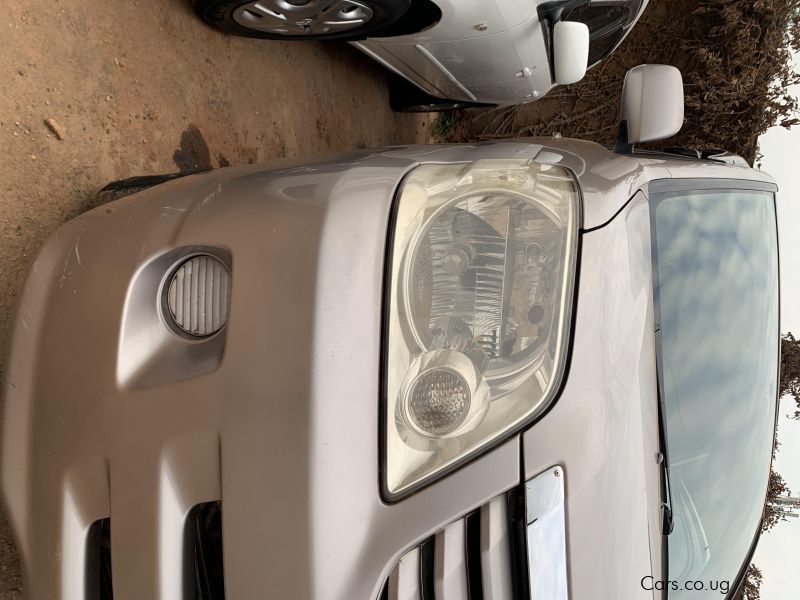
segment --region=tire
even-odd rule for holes
[[[494,105],[474,103],[467,101],[447,99],[430,95],[406,80],[394,76],[389,80],[390,107],[397,112],[436,112],[474,108],[490,107]]]
[[[261,0],[257,2],[250,0],[197,0],[195,6],[196,13],[208,24],[227,33],[240,36],[269,39],[298,40],[349,40],[362,39],[371,33],[380,31],[400,19],[410,8],[411,0]],[[326,23],[319,22],[321,16],[328,19]],[[325,11],[330,11],[328,15],[320,15]],[[338,23],[335,27],[329,23]]]

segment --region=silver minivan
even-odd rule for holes
[[[233,599],[422,600],[506,599],[585,600],[731,598],[747,567],[760,527],[772,452],[779,354],[778,269],[774,181],[733,154],[697,151],[645,152],[638,144],[672,136],[683,122],[682,81],[675,68],[646,64],[628,73],[623,96],[621,136],[616,148],[562,138],[526,139],[472,145],[395,147],[212,171],[170,181],[92,210],[57,230],[35,261],[19,306],[6,390],[1,484],[21,553],[27,597],[33,600]]]
[[[229,34],[270,39],[297,40],[346,40],[398,76],[390,87],[392,107],[398,110],[432,111],[474,106],[507,105],[536,101],[556,85],[578,82],[589,69],[608,57],[622,42],[642,16],[649,0],[194,0],[196,12],[207,23]]]

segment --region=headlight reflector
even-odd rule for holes
[[[390,496],[401,495],[479,451],[546,409],[557,390],[565,360],[576,257],[579,198],[575,181],[567,169],[526,160],[485,160],[463,165],[421,165],[404,182],[396,206],[394,239],[390,260],[388,351],[386,357],[385,487]]]

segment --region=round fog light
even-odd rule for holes
[[[451,433],[461,425],[468,415],[471,402],[471,396],[469,386],[465,379],[453,370],[445,368],[437,368],[421,373],[412,385],[408,406],[409,416],[419,428],[431,434],[439,436]]]
[[[199,255],[188,259],[175,270],[169,283],[166,300],[168,311],[173,324],[179,331],[194,337],[208,337],[220,331],[226,324],[228,317],[228,303],[230,291],[230,278],[227,265],[219,259],[210,255]]]
[[[407,425],[410,433],[428,440],[440,439],[459,435],[477,426],[488,408],[488,386],[472,360],[464,353],[447,349],[426,352],[413,364],[401,388],[401,398],[398,404],[399,416]]]

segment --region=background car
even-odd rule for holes
[[[716,598],[735,589],[751,556],[766,496],[777,406],[778,353],[778,257],[774,181],[732,154],[640,151],[638,144],[671,137],[683,122],[682,83],[677,69],[651,64],[628,73],[617,151],[580,139],[544,138],[471,145],[407,146],[213,170],[168,181],[89,211],[56,231],[32,267],[16,318],[4,407],[2,485],[24,566],[26,595],[32,600],[74,599],[276,598],[325,600],[447,598],[626,600],[654,597],[655,581],[704,582]],[[669,588],[669,600],[696,598],[695,590]]]
[[[586,70],[610,54],[626,36],[644,11],[647,0],[236,0],[197,0],[196,11],[206,22],[231,34],[274,39],[345,39],[401,77],[392,84],[392,107],[399,110],[436,110],[485,105],[510,105],[537,100],[555,85],[574,83],[582,78]]]

